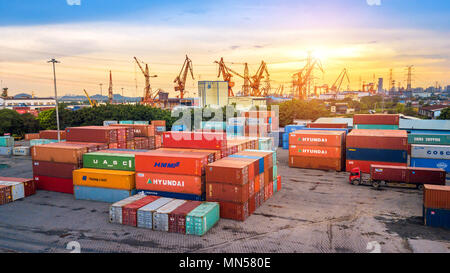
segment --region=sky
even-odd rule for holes
[[[122,87],[125,96],[143,96],[144,78],[133,60],[134,56],[148,64],[151,72],[159,77],[151,79],[152,90],[161,89],[176,95],[173,82],[180,71],[186,55],[192,60],[195,79],[187,78],[188,96],[196,96],[198,80],[218,80],[218,67],[214,62],[222,57],[231,68],[243,74],[245,62],[249,63],[251,75],[256,72],[262,60],[268,64],[272,87],[276,88],[283,84],[289,90],[292,75],[304,67],[308,54],[320,59],[324,72],[316,70],[314,74],[316,85],[327,84],[331,86],[344,68],[349,71],[350,83],[342,84],[356,90],[360,89],[361,82],[370,82],[381,77],[387,82],[391,68],[395,80],[406,86],[406,67],[413,64],[413,87],[443,86],[450,84],[450,0],[338,0],[222,1],[82,0],[24,0],[18,1],[0,0],[0,87],[8,87],[10,94],[33,93],[37,96],[51,96],[53,92],[52,66],[46,62],[54,57],[61,62],[57,67],[58,94],[83,94],[83,88],[91,94],[99,94],[101,82],[104,96],[108,88],[109,70],[113,72],[113,88],[115,93],[122,93]],[[235,77],[237,92],[244,82]]]

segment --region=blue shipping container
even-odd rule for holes
[[[428,208],[424,208],[424,221],[426,226],[427,226],[450,229],[450,210],[438,209]]]
[[[112,189],[102,188],[91,187],[79,186],[74,186],[74,195],[76,200],[86,200],[104,202],[110,203],[114,203],[134,195],[138,192],[135,189],[131,191],[125,190]]]
[[[439,168],[443,169],[448,173],[450,173],[450,160],[440,159],[433,159],[415,158],[411,158],[411,164],[410,162],[411,167],[415,167],[434,168]]]
[[[348,148],[346,155],[348,160],[354,160],[375,161],[382,162],[403,163],[407,163],[407,151],[397,150],[378,149],[356,148]]]
[[[138,193],[141,194],[156,196],[169,198],[178,199],[188,200],[197,201],[205,201],[206,199],[206,193],[205,193],[201,195],[188,194],[180,193],[168,192],[156,191],[138,190]]]
[[[304,125],[289,125],[285,126],[285,133],[291,133],[301,129],[306,128],[306,126]]]
[[[188,128],[183,124],[181,125],[173,125],[171,131],[187,131],[186,129]]]

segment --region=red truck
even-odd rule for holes
[[[354,185],[367,184],[372,185],[373,187],[378,189],[381,185],[398,184],[407,184],[416,186],[419,190],[423,190],[424,184],[441,185],[446,185],[446,171],[442,169],[432,168],[405,167],[399,166],[375,165],[371,165],[370,176],[363,176],[359,168],[356,168],[351,171],[349,179],[350,183]]]

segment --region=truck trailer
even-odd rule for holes
[[[446,185],[446,171],[442,169],[432,168],[407,167],[399,166],[377,165],[371,165],[369,176],[364,176],[359,168],[356,168],[351,171],[349,179],[350,183],[354,185],[368,184],[378,189],[380,186],[394,184],[411,185],[422,191],[425,184],[438,185]]]

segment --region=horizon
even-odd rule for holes
[[[53,74],[48,59],[55,58],[62,62],[56,66],[59,97],[65,94],[83,95],[83,88],[90,94],[100,94],[99,83],[103,83],[103,94],[107,94],[109,69],[113,74],[114,93],[120,94],[123,87],[125,97],[138,97],[143,95],[144,77],[133,61],[134,56],[149,64],[151,74],[156,74],[159,78],[151,78],[152,90],[160,88],[169,93],[171,97],[176,96],[173,81],[180,71],[187,53],[193,64],[195,81],[188,77],[186,87],[189,97],[197,94],[197,80],[217,80],[218,69],[214,62],[222,57],[235,70],[243,74],[243,62],[249,62],[251,76],[255,73],[263,59],[267,63],[274,89],[283,83],[288,90],[292,75],[302,69],[309,52],[321,61],[325,74],[315,71],[316,85],[327,84],[331,86],[343,69],[348,68],[350,79],[350,89],[357,90],[361,81],[372,82],[384,77],[386,90],[390,69],[394,70],[394,79],[406,86],[406,66],[414,65],[412,88],[435,86],[437,81],[444,88],[450,84],[450,20],[450,2],[441,0],[428,3],[418,0],[407,1],[397,0],[375,0],[313,1],[247,1],[243,4],[235,0],[224,3],[212,3],[204,1],[173,1],[166,3],[133,0],[125,2],[117,0],[110,1],[105,6],[101,0],[50,0],[43,3],[30,0],[0,2],[0,10],[7,11],[0,19],[0,34],[3,38],[0,53],[0,78],[3,87],[8,87],[12,95],[34,91],[37,97],[51,96],[53,92]],[[243,83],[238,77],[234,77],[236,94]]]

